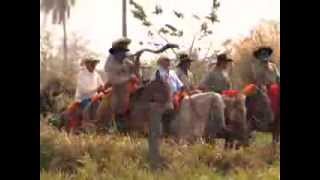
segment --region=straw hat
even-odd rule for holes
[[[101,61],[95,58],[90,57],[82,59],[80,65],[82,66],[86,64],[86,63],[90,63],[91,62],[96,64],[100,62]]]

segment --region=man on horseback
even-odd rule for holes
[[[170,70],[170,60],[169,58],[165,56],[161,56],[158,60],[158,63],[159,67],[157,71],[159,74],[162,80],[168,83],[170,87],[170,93],[172,97],[175,93],[176,93],[184,88],[184,85],[179,78],[175,72],[176,71]]]
[[[193,60],[189,57],[187,53],[181,52],[183,53],[178,54],[179,63],[178,64],[176,69],[176,73],[179,78],[184,85],[187,91],[190,91],[194,89],[193,85],[194,81],[194,77],[191,71],[190,72],[190,67]]]
[[[269,47],[261,47],[253,52],[254,60],[252,61],[251,68],[253,74],[254,82],[262,91],[268,97],[270,101],[269,101],[271,108],[266,114],[272,114],[271,118],[269,118],[269,122],[262,117],[255,117],[262,113],[258,112],[256,116],[250,115],[252,118],[250,119],[254,121],[252,123],[263,127],[260,122],[267,124],[266,127],[270,128],[273,133],[273,142],[279,141],[280,125],[280,73],[276,64],[271,62],[271,58],[273,51],[273,49]],[[254,114],[254,108],[251,109],[249,108],[248,114]],[[266,111],[266,108],[263,109]]]
[[[105,69],[107,80],[106,87],[112,86],[111,101],[111,108],[113,113],[115,114],[115,118],[117,122],[118,126],[121,126],[122,122],[123,121],[128,110],[130,93],[128,87],[130,81],[137,78],[135,75],[136,69],[137,67],[132,58],[129,58],[128,47],[131,42],[131,40],[127,38],[122,38],[112,43],[112,47],[109,51],[110,55],[108,57],[105,65]],[[124,127],[119,127],[120,129]]]
[[[78,77],[75,98],[75,102],[70,105],[65,112],[62,113],[66,120],[67,118],[67,131],[74,129],[80,126],[83,118],[82,113],[86,106],[90,104],[92,99],[91,98],[101,91],[103,91],[103,87],[104,83],[101,77],[95,70],[96,65],[99,63],[99,60],[91,58],[87,58],[82,60],[81,64],[81,68]]]
[[[211,69],[200,83],[199,89],[207,91],[213,91],[218,93],[222,93],[224,90],[228,90],[231,89],[231,82],[230,77],[228,71],[229,66],[231,65],[232,59],[228,58],[226,54],[224,53],[217,56],[217,63],[215,67],[211,68]]]
[[[280,73],[276,65],[275,64],[270,62],[273,51],[272,48],[268,47],[261,47],[259,48],[253,52],[253,56],[256,58],[253,60],[251,65],[255,83],[260,87],[265,88],[270,85],[275,83],[279,83],[280,81]]]
[[[81,107],[85,107],[90,101],[91,97],[95,95],[98,91],[99,92],[103,90],[104,81],[103,83],[101,76],[94,70],[96,66],[99,62],[100,61],[92,58],[86,58],[88,59],[84,59],[81,63],[82,68],[80,70],[78,77],[76,92],[75,97],[76,101],[80,102]]]

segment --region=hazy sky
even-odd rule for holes
[[[76,5],[71,11],[71,17],[68,23],[68,32],[74,32],[79,34],[90,41],[90,48],[95,51],[105,56],[113,40],[121,37],[122,29],[121,14],[122,0],[77,0]],[[275,20],[280,22],[280,0],[220,0],[221,5],[218,11],[218,17],[220,21],[212,27],[213,35],[197,44],[203,49],[208,48],[210,43],[216,49],[225,40],[231,38],[237,38],[246,34],[263,19],[268,20]],[[196,14],[202,16],[209,14],[212,0],[134,0],[143,6],[150,20],[157,26],[167,23],[174,25],[179,29],[184,29],[184,34],[183,38],[177,39],[169,39],[187,47],[191,44],[194,33],[198,31],[200,27],[199,22],[192,18],[192,14]],[[142,40],[150,40],[147,36],[147,30],[139,21],[132,17],[130,10],[132,7],[128,4],[128,36],[133,40],[132,47],[133,51],[141,47],[138,43]],[[62,36],[62,27],[51,25],[51,19],[49,19],[45,25],[47,30],[55,32],[57,36]],[[159,16],[155,16],[151,13],[157,3],[164,9],[164,14]],[[175,17],[172,11],[173,9],[183,13],[185,17],[183,21]],[[152,41],[164,43],[159,37]],[[40,23],[42,23],[43,14],[40,14]],[[146,43],[143,47],[147,47]]]

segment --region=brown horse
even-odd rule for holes
[[[270,97],[270,92],[262,88],[260,88],[256,87],[256,92],[250,96],[248,96],[246,100],[247,114],[247,118],[251,131],[267,132],[271,132],[273,136],[273,142],[279,142],[280,130],[280,109],[276,111],[274,107],[279,108],[280,106],[279,101],[275,101],[275,99],[280,99],[280,91],[276,90],[277,91],[278,91],[276,95],[271,100]]]

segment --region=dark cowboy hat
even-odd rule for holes
[[[272,56],[273,50],[271,47],[261,47],[259,48],[253,52],[254,57],[260,60],[265,61],[269,61],[271,54]]]
[[[232,59],[228,57],[226,53],[221,53],[223,54],[219,54],[217,57],[217,61],[220,62],[224,61],[225,62],[232,62],[233,60]]]
[[[117,40],[112,42],[112,48],[109,49],[109,51],[112,55],[115,51],[116,50],[120,50],[120,49],[122,50],[129,51],[129,49],[127,49],[127,46],[131,43],[131,39],[127,38],[121,38]]]
[[[190,57],[186,52],[180,52],[178,55],[178,59],[179,61],[177,65],[178,66],[179,66],[183,63],[186,62],[190,62],[195,61],[191,58]]]

